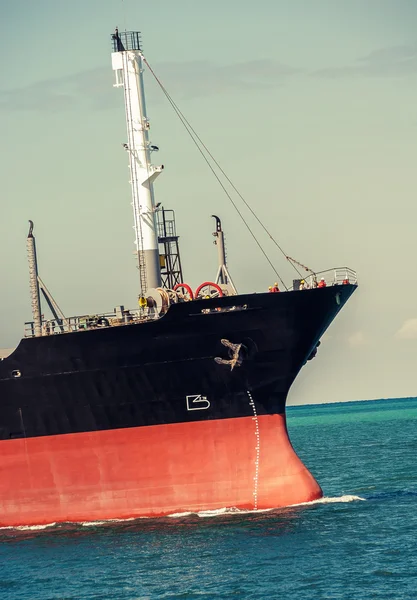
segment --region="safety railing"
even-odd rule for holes
[[[141,37],[140,32],[121,32],[117,31],[111,36],[112,42],[112,48],[113,52],[130,51],[137,51],[141,50]]]
[[[65,319],[46,319],[42,318],[42,325],[41,330],[42,336],[46,336],[72,332],[77,332],[106,327],[119,326],[135,323],[139,323],[155,319],[155,315],[148,312],[143,309],[127,310],[122,306],[116,308],[113,312],[103,313],[92,315],[83,315],[71,317]],[[25,337],[35,337],[35,328],[33,320],[25,323],[24,334]]]
[[[129,324],[151,321],[166,313],[171,303],[169,295],[165,294],[167,298],[165,303],[163,298],[160,306],[145,303],[143,307],[129,311],[122,306],[116,307],[112,312],[89,315],[76,316],[63,319],[48,319],[42,318],[41,335],[46,336],[72,332],[78,332],[106,327],[121,326]],[[348,267],[338,267],[333,269],[314,273],[309,273],[305,278],[295,279],[289,291],[296,290],[311,289],[338,285],[357,284],[357,273]],[[220,303],[219,307],[209,308],[201,307],[201,314],[234,310],[247,310],[247,305],[240,306],[236,305],[231,306]],[[24,337],[35,337],[35,325],[33,321],[25,322]],[[190,300],[190,298],[181,297],[177,294],[173,302]],[[172,294],[176,294],[173,290],[169,290]]]
[[[352,284],[356,285],[358,283],[356,271],[348,267],[338,267],[336,268],[330,269],[323,271],[310,273],[303,278],[294,279],[293,282],[292,290],[296,290],[311,289],[331,286],[340,285]]]

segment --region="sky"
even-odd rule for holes
[[[295,404],[411,396],[417,395],[417,279],[414,275],[417,211],[417,4],[416,0],[257,0],[167,1],[146,4],[131,0],[13,0],[0,0],[2,75],[0,83],[0,176],[2,184],[0,230],[0,277],[1,285],[0,348],[14,348],[22,335],[24,322],[31,319],[25,242],[29,218],[35,222],[40,275],[66,315],[105,312],[120,304],[136,307],[139,282],[135,263],[127,160],[122,145],[126,139],[122,91],[113,87],[110,36],[114,29],[141,30],[145,56],[186,117],[286,253],[317,271],[346,264],[358,272],[359,288],[326,333],[316,358],[303,368],[290,393],[289,404]],[[185,279],[193,286],[216,277],[217,253],[213,246],[211,213],[220,215],[225,230],[229,270],[240,292],[265,291],[276,277],[188,137],[149,73],[145,74],[152,141],[161,148],[157,158],[166,168],[155,184],[156,200],[175,210]],[[253,220],[250,224],[288,285],[295,274]]]

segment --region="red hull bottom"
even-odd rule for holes
[[[288,438],[284,414],[145,427],[2,441],[0,445],[0,526],[34,525],[55,522],[74,522],[149,516],[158,516],[189,511],[193,512],[229,507],[244,509],[276,508],[313,500],[322,497],[321,488],[295,453]]]

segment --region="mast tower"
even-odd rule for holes
[[[237,291],[231,278],[227,268],[226,257],[226,253],[224,239],[224,233],[221,225],[221,221],[219,217],[215,215],[211,215],[216,221],[216,231],[212,234],[216,239],[214,243],[217,245],[218,253],[218,269],[215,282],[224,288],[228,288],[229,294],[237,295]]]
[[[156,288],[161,286],[161,275],[159,257],[157,224],[156,220],[153,182],[163,169],[163,165],[155,166],[151,164],[151,151],[158,148],[151,145],[149,139],[150,124],[146,111],[143,76],[144,63],[139,32],[119,32],[117,28],[112,36],[113,51],[112,56],[112,67],[115,72],[116,80],[115,87],[124,87],[124,92],[127,134],[127,143],[123,145],[129,155],[130,177],[134,222],[135,240],[140,276],[140,293],[143,297],[150,288]]]

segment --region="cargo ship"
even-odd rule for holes
[[[139,285],[138,306],[132,311],[119,306],[109,313],[66,317],[40,277],[32,222],[27,239],[32,317],[17,348],[0,361],[0,526],[37,525],[49,523],[151,517],[224,508],[254,510],[277,508],[321,498],[323,490],[293,450],[287,431],[285,412],[287,394],[300,369],[316,355],[321,337],[357,287],[356,273],[347,266],[318,273],[307,269],[304,276],[293,280],[291,287],[250,294],[238,294],[227,267],[222,222],[215,216],[215,240],[218,252],[217,275],[213,281],[203,281],[195,290],[184,282],[174,213],[155,202],[153,183],[164,167],[152,165],[151,154],[157,149],[149,140],[149,122],[146,111],[143,72],[149,66],[143,54],[139,32],[115,32],[112,36],[112,65],[118,86],[124,91],[127,132],[125,147],[129,160]],[[53,316],[45,318],[41,300]]]

